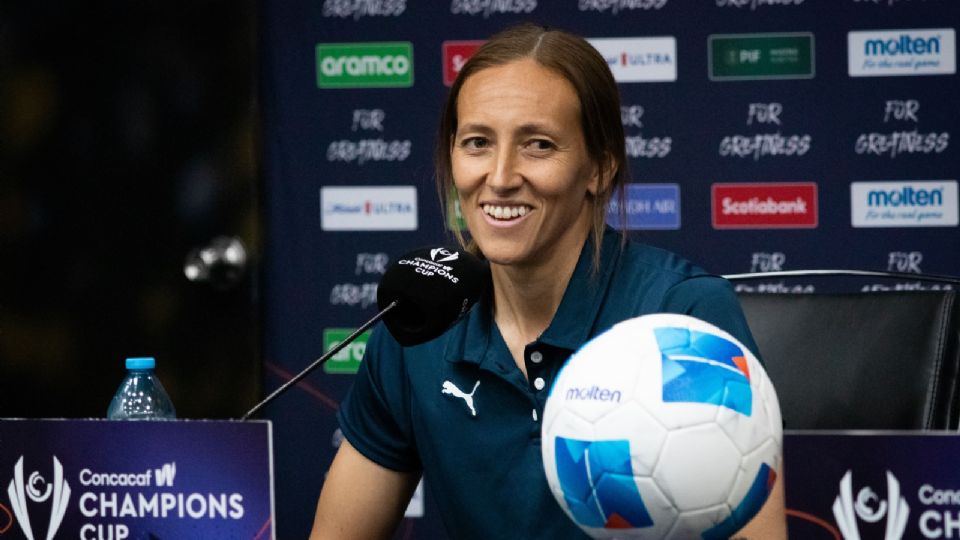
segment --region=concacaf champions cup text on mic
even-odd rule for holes
[[[269,395],[240,418],[246,420],[333,356],[381,319],[393,337],[403,346],[411,346],[426,342],[441,335],[462,317],[475,304],[489,284],[489,268],[482,260],[461,249],[446,247],[427,247],[410,252],[400,257],[387,268],[378,285],[377,298],[379,312],[349,336]]]

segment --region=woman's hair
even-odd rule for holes
[[[465,64],[452,85],[442,112],[434,157],[437,187],[446,221],[452,213],[456,194],[452,174],[451,151],[458,125],[457,103],[464,81],[472,75],[482,70],[529,58],[562,76],[573,86],[579,99],[581,129],[589,157],[599,168],[601,184],[592,200],[593,210],[592,235],[594,243],[594,268],[598,265],[601,240],[604,232],[607,206],[614,193],[621,199],[627,178],[624,131],[621,118],[618,88],[605,59],[583,38],[568,32],[527,23],[509,28],[495,35],[481,46]],[[459,227],[452,227],[459,242],[475,253],[479,251],[473,242],[466,244]]]

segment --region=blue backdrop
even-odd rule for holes
[[[266,237],[264,306],[266,388],[275,388],[375,313],[376,282],[391,258],[418,246],[450,240],[434,190],[431,157],[437,120],[449,79],[479,41],[511,23],[529,20],[572,30],[586,37],[607,57],[620,84],[632,177],[627,222],[636,238],[680,253],[717,273],[837,267],[951,274],[958,274],[957,191],[958,151],[951,135],[960,118],[955,29],[960,21],[960,3],[950,0],[440,0],[288,0],[262,2],[260,57],[264,120]],[[351,383],[363,346],[361,340],[272,406],[266,415],[275,421],[278,538],[305,537],[323,478],[339,440],[334,413]],[[405,538],[443,538],[427,489],[422,510],[414,506],[398,534]],[[816,290],[816,283],[766,280],[739,285],[768,292]],[[906,288],[928,286],[905,279],[877,286]]]

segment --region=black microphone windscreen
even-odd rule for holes
[[[409,346],[419,344],[438,337],[463,316],[482,295],[490,280],[488,266],[477,257],[461,249],[445,247],[432,247],[419,249],[401,256],[387,268],[378,286],[377,297],[378,306],[382,310],[395,300],[399,303],[385,315],[383,320],[389,331],[402,346]]]

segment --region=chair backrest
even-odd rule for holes
[[[955,290],[941,291],[881,292],[846,294],[738,294],[769,375],[777,390],[786,429],[957,429],[960,412],[957,387],[960,370],[960,310]]]

